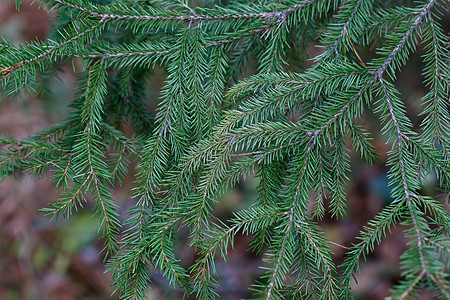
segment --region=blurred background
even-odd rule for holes
[[[89,204],[68,220],[60,218],[57,222],[51,221],[39,210],[58,199],[60,192],[47,178],[36,179],[25,174],[18,175],[0,183],[0,300],[31,299],[118,299],[117,294],[111,295],[114,289],[111,285],[110,274],[105,272],[103,258],[98,254],[102,247],[97,230],[98,220],[93,216]],[[384,145],[384,137],[378,137],[375,145],[381,155],[382,164],[369,167],[354,156],[352,160],[353,173],[349,174],[350,182],[347,188],[349,210],[347,216],[338,220],[327,218],[319,222],[329,239],[339,245],[330,245],[335,253],[333,259],[338,264],[343,261],[345,250],[355,239],[362,227],[385,205],[391,201],[386,169],[384,165],[388,148]],[[63,119],[67,111],[67,104],[73,97],[75,78],[72,64],[62,67],[58,80],[52,79],[46,82],[48,88],[33,95],[23,95],[13,98],[2,98],[0,102],[0,134],[13,136],[20,139]],[[358,299],[377,300],[389,296],[389,290],[400,278],[399,257],[407,248],[402,226],[397,226],[361,265],[361,275],[357,275],[358,283],[354,289]],[[262,272],[259,268],[262,259],[247,250],[249,238],[245,236],[238,236],[226,262],[218,258],[217,268],[220,273],[220,292],[223,299],[234,299],[249,298],[248,288]],[[0,35],[15,43],[37,40],[45,40],[47,30],[51,23],[51,15],[38,8],[38,2],[33,5],[27,0],[17,12],[14,3],[0,2]],[[419,126],[421,119],[417,118],[420,107],[420,99],[426,92],[421,75],[420,48],[401,73],[397,86],[408,103],[407,111],[415,126]],[[258,180],[250,178],[229,191],[219,200],[215,208],[219,217],[223,219],[229,218],[234,210],[247,206],[256,197],[255,190]],[[152,276],[153,285],[148,295],[150,299],[182,299],[182,293],[170,286],[156,271]],[[184,243],[188,232],[180,231],[176,252],[183,265],[188,266],[195,260],[195,255]],[[113,195],[120,207],[131,207],[130,190],[133,180],[131,175],[121,188],[116,190]],[[379,132],[380,126],[374,115],[368,113],[364,121],[371,132]],[[436,179],[431,176],[425,184],[425,193],[439,197],[435,190]],[[149,91],[150,107],[154,107],[157,100],[157,91]],[[153,80],[155,89],[161,86],[164,78],[157,74]],[[419,299],[433,299],[431,293],[423,292]]]

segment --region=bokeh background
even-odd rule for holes
[[[102,246],[97,230],[98,220],[92,216],[91,203],[68,220],[51,221],[39,210],[58,199],[60,192],[47,178],[36,179],[25,174],[17,174],[16,178],[10,178],[0,184],[0,300],[31,299],[118,299],[117,294],[111,295],[114,289],[111,285],[110,274],[105,272],[103,257],[98,254]],[[384,143],[384,137],[378,136],[375,145],[381,154],[381,165],[368,166],[360,161],[356,156],[352,158],[353,173],[349,174],[350,182],[347,187],[349,212],[346,217],[338,220],[326,218],[320,223],[329,239],[342,246],[330,245],[335,253],[333,258],[338,265],[343,260],[346,246],[351,245],[362,228],[382,207],[391,201],[385,164],[387,147]],[[67,112],[67,103],[74,97],[75,77],[72,63],[62,67],[58,79],[49,79],[44,89],[32,95],[25,94],[12,98],[2,97],[0,101],[0,134],[10,135],[20,139],[61,120]],[[397,226],[361,265],[361,274],[357,275],[358,283],[355,288],[358,299],[377,300],[388,296],[389,290],[400,278],[399,257],[407,248],[402,226]],[[220,273],[220,292],[223,299],[238,299],[251,297],[247,289],[261,273],[261,259],[247,250],[249,238],[239,235],[226,263],[218,258],[217,268]],[[26,0],[18,12],[13,3],[0,2],[0,35],[16,43],[34,40],[44,40],[52,20],[49,14]],[[427,92],[422,83],[420,55],[420,48],[401,72],[397,85],[408,104],[407,111],[415,126],[419,125],[420,98]],[[247,206],[256,197],[255,190],[258,181],[250,177],[221,197],[216,206],[218,216],[224,219],[229,218],[234,210]],[[153,283],[148,295],[150,299],[182,299],[181,292],[169,286],[159,273],[155,272],[151,275]],[[132,205],[130,190],[133,185],[133,177],[128,177],[121,188],[114,191],[114,198],[123,209],[122,216],[126,216],[126,208]],[[188,232],[180,231],[176,252],[183,265],[188,266],[195,260],[195,254],[184,244]],[[148,94],[150,109],[157,105],[157,92],[164,82],[163,72],[159,71],[153,75]],[[368,113],[364,121],[371,132],[379,132],[380,125],[373,113]],[[436,179],[431,176],[424,187],[426,193],[439,197],[435,190]],[[431,292],[423,292],[419,299],[433,299]],[[444,19],[446,28],[450,28],[448,14]]]

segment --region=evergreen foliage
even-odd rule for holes
[[[245,1],[195,1],[151,0],[92,1],[88,0],[46,0],[40,5],[56,12],[57,23],[49,39],[16,46],[5,40],[0,41],[0,67],[1,85],[7,95],[15,94],[24,88],[37,90],[42,75],[68,61],[80,60],[84,70],[80,78],[78,97],[71,102],[71,111],[64,122],[19,141],[13,137],[0,137],[0,179],[25,171],[37,176],[47,176],[64,189],[61,199],[43,210],[53,218],[68,217],[87,201],[93,201],[100,220],[99,228],[105,241],[104,251],[118,293],[125,299],[144,299],[151,284],[148,271],[154,267],[172,284],[183,289],[187,295],[201,299],[220,298],[215,261],[226,258],[236,234],[249,235],[252,240],[250,248],[263,256],[265,273],[252,288],[258,297],[266,299],[352,299],[351,283],[362,259],[378,245],[395,225],[402,224],[409,240],[408,249],[402,256],[403,279],[392,289],[392,299],[412,299],[423,289],[433,290],[437,299],[450,299],[450,239],[450,217],[443,203],[423,193],[422,182],[430,174],[436,174],[442,193],[450,191],[449,39],[440,22],[450,2],[443,0],[411,1],[335,1],[317,0]],[[351,170],[350,155],[356,153],[369,164],[377,163],[379,155],[372,143],[371,134],[361,121],[369,111],[379,118],[389,151],[387,164],[393,199],[360,233],[359,241],[348,250],[344,265],[336,265],[327,239],[316,222],[326,214],[339,218],[347,212],[345,187]],[[418,47],[423,49],[423,79],[429,91],[422,99],[422,124],[414,127],[406,112],[406,102],[395,85],[402,68]],[[259,179],[258,197],[250,207],[237,211],[230,220],[220,220],[214,216],[214,205],[219,195],[252,173]],[[132,169],[132,161],[138,162],[133,206],[122,221],[111,192]],[[167,73],[157,112],[148,112],[145,91],[147,80],[155,66],[162,66]],[[189,246],[198,252],[197,262],[187,268],[177,259],[173,246],[175,234],[181,227],[190,230]],[[126,119],[133,125],[134,137],[126,136],[120,124]],[[307,53],[314,45],[323,49],[307,63]]]

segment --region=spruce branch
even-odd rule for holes
[[[416,285],[420,282],[420,280],[424,277],[425,273],[423,270],[416,278],[414,278],[407,287],[405,291],[400,295],[399,299],[401,299],[402,300],[407,298],[411,293],[414,289]]]
[[[45,208],[41,210],[46,212],[50,215],[51,219],[55,219],[56,222],[58,218],[61,215],[69,217],[72,213],[72,209],[76,207],[78,201],[79,206],[83,206],[81,204],[82,195],[83,191],[86,187],[91,179],[88,175],[84,180],[84,181],[78,184],[78,186],[73,187],[65,192],[65,196],[55,203],[50,204],[51,208]]]
[[[441,251],[445,251],[449,253],[447,254],[450,254],[450,248],[446,245],[442,243],[434,241],[426,237],[423,237],[423,240],[426,241],[426,242],[438,247]]]
[[[421,125],[424,129],[424,136],[433,141],[439,142],[442,147],[441,151],[444,153],[445,157],[450,158],[449,146],[448,146],[449,118],[448,110],[445,109],[445,99],[448,98],[448,81],[449,73],[441,61],[449,58],[449,51],[441,44],[449,39],[442,33],[442,29],[435,22],[430,12],[427,15],[429,27],[425,29],[425,38],[432,39],[428,45],[431,55],[427,55],[425,59],[428,65],[425,70],[425,76],[427,76],[427,82],[430,86],[431,90],[424,98],[424,103],[427,107],[422,114],[427,114]]]
[[[13,65],[3,68],[0,72],[0,76],[4,79],[11,75],[11,74],[17,70],[25,68],[27,65],[32,64],[51,55],[55,52],[57,52],[70,44],[75,42],[84,36],[89,34],[98,28],[101,28],[106,19],[102,18],[102,19],[98,21],[95,25],[92,25],[88,28],[74,34],[68,39],[54,45],[54,43],[46,46],[42,45],[42,48],[45,50],[37,55],[23,60],[18,62]]]
[[[84,58],[99,59],[109,66],[114,67],[119,65],[124,66],[126,65],[131,66],[139,66],[148,59],[150,65],[154,65],[158,61],[164,59],[165,55],[175,52],[177,49],[167,49],[171,47],[167,44],[146,43],[144,44],[129,45],[123,48],[117,46],[113,48],[107,47],[97,49],[98,54],[84,54],[82,53],[73,55],[73,57]],[[154,50],[147,50],[152,48]]]
[[[132,153],[136,156],[141,160],[143,160],[143,156],[141,154],[136,148],[137,146],[135,141],[134,143],[130,140],[125,137],[119,132],[112,128],[107,124],[103,124],[99,125],[99,129],[100,129],[106,133],[118,143],[122,145],[123,149],[128,151]]]
[[[395,60],[400,50],[404,47],[407,42],[412,36],[414,32],[418,30],[423,21],[430,12],[436,2],[435,0],[431,0],[423,7],[421,12],[417,16],[412,23],[408,30],[404,33],[402,38],[385,60],[380,67],[380,68],[373,72],[379,78],[381,78],[389,66],[391,71],[393,71],[396,69],[392,65],[393,61],[395,65]]]
[[[210,294],[216,287],[211,273],[217,274],[215,267],[214,258],[218,249],[222,258],[226,261],[229,246],[233,244],[234,237],[239,231],[243,231],[245,233],[253,233],[259,224],[264,222],[266,226],[277,222],[279,218],[285,215],[285,212],[275,212],[262,208],[250,208],[246,210],[236,213],[232,226],[223,226],[223,227],[212,225],[209,230],[211,230],[210,238],[200,244],[201,250],[200,254],[201,258],[191,268],[191,273],[195,274],[194,279],[195,284],[200,287],[200,292],[199,296],[205,296]]]
[[[356,268],[358,268],[360,258],[373,249],[375,243],[380,243],[386,232],[388,230],[395,225],[404,214],[405,201],[397,201],[399,202],[393,203],[385,208],[369,222],[369,227],[365,227],[361,233],[359,238],[361,241],[350,248],[352,249],[348,254],[344,264],[345,270],[341,278],[343,282],[346,286],[350,286],[350,283],[354,275],[353,275]]]
[[[154,272],[159,272],[175,288],[174,294],[206,299],[226,298],[217,261],[221,258],[227,260],[238,234],[247,235],[251,241],[248,248],[263,258],[265,271],[252,289],[264,299],[353,299],[351,284],[361,261],[383,241],[395,225],[402,221],[408,245],[401,257],[402,278],[391,291],[393,299],[411,298],[427,287],[443,300],[450,297],[448,278],[450,216],[440,198],[426,195],[431,176],[437,177],[435,185],[446,194],[450,188],[449,139],[450,118],[448,108],[449,83],[447,37],[442,27],[441,11],[446,1],[429,0],[410,7],[367,0],[348,1],[296,0],[247,4],[205,2],[196,4],[184,1],[119,1],[103,4],[80,0],[48,0],[45,5],[57,12],[53,35],[56,41],[34,42],[16,46],[2,40],[0,44],[1,83],[7,94],[19,92],[19,87],[47,86],[45,72],[55,70],[68,58],[81,58],[83,67],[76,99],[71,102],[69,114],[63,122],[21,140],[0,136],[0,180],[24,171],[39,178],[45,175],[64,188],[61,198],[44,210],[52,218],[69,216],[91,199],[100,218],[99,230],[105,241],[104,249],[119,297],[126,299],[146,299]],[[358,156],[370,164],[388,166],[393,202],[382,209],[361,231],[356,243],[347,247],[329,240],[320,227],[329,215],[338,219],[346,213],[348,177],[354,167],[353,156]],[[410,110],[396,87],[400,73],[416,48],[423,52],[423,83],[429,89],[422,99],[423,107]],[[245,182],[248,177],[255,177],[257,196],[241,203],[246,207],[227,216],[219,211],[217,203],[227,190]],[[134,187],[124,214],[110,194],[130,176],[134,175]],[[196,253],[191,265],[178,259],[178,235],[188,239],[187,246]],[[336,266],[330,244],[346,250],[345,263]],[[372,132],[373,114],[378,118],[385,140]],[[164,85],[157,97],[149,86],[159,86],[159,73],[163,74]],[[424,116],[419,128],[412,126],[416,109]],[[318,43],[323,50],[320,54],[310,50]],[[385,156],[380,140],[389,148]]]
[[[358,10],[360,10],[364,0],[360,0],[356,1],[351,4],[354,5],[353,9],[350,14],[340,32],[338,36],[336,37],[335,38],[334,45],[326,50],[323,56],[328,57],[333,51],[337,58],[339,57],[338,46],[341,42],[344,37],[345,39],[345,34],[349,35],[348,34],[348,29],[350,25],[353,21],[355,16],[358,12]]]
[[[405,141],[409,141],[409,137],[404,133],[400,126],[399,121],[395,112],[391,98],[385,83],[380,77],[379,80],[384,96],[384,98],[387,103],[388,108],[391,119],[393,123],[393,128],[396,133],[396,139],[393,147],[397,147],[399,155],[398,162],[400,166],[401,177],[401,181],[404,191],[404,196],[408,199],[412,196],[412,192],[408,185],[407,174],[405,167],[405,163],[403,159],[403,149]]]
[[[289,237],[292,235],[291,228],[294,223],[293,214],[293,207],[288,213],[289,219],[287,222],[286,227],[281,231],[284,233],[282,239],[281,244],[278,248],[276,255],[276,261],[272,267],[270,280],[267,287],[266,299],[272,299],[272,294],[275,288],[278,288],[282,283],[278,280],[281,280],[277,278],[279,277],[283,278],[285,276],[279,274],[281,270],[280,269],[282,264],[282,260],[286,259],[287,256],[285,252]]]
[[[445,284],[438,280],[436,278],[430,270],[426,263],[425,259],[424,238],[421,232],[420,226],[416,217],[417,211],[416,213],[411,200],[412,199],[408,199],[406,203],[407,203],[408,208],[416,236],[416,244],[418,251],[420,262],[421,271],[420,275],[425,274],[429,278],[439,287],[440,291],[446,298],[450,298],[450,293],[448,292],[448,288]],[[406,292],[409,292],[409,288],[404,294],[407,295]]]
[[[331,258],[331,252],[328,247],[324,247],[323,241],[319,237],[319,235],[314,232],[310,224],[305,225],[295,221],[295,226],[300,234],[307,239],[310,248],[315,256],[319,258],[319,265],[325,268],[323,281],[320,283],[324,283],[324,289],[323,291],[325,295],[321,298],[327,299],[332,297],[336,295],[339,289],[336,280],[333,275],[337,272],[336,271]],[[315,288],[320,291],[320,284]],[[308,223],[305,219],[302,223]],[[329,243],[331,241],[326,241]]]
[[[69,7],[83,12],[94,17],[106,20],[141,20],[164,21],[205,21],[212,20],[255,19],[263,19],[270,22],[283,22],[287,16],[318,0],[301,1],[301,2],[297,4],[289,6],[284,10],[242,14],[224,14],[216,15],[210,14],[208,15],[195,12],[190,14],[176,14],[166,11],[167,16],[153,15],[129,15],[125,14],[123,15],[111,13],[102,13],[95,10],[94,6],[90,9],[82,6],[75,1],[71,2],[62,0],[51,0],[54,2],[66,7]],[[212,11],[212,13],[217,12],[221,12],[219,11]],[[203,11],[208,12],[208,9]]]

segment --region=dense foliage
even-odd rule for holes
[[[36,176],[48,176],[65,190],[59,201],[44,209],[52,218],[68,217],[86,201],[93,201],[101,219],[99,227],[105,241],[104,252],[118,292],[124,299],[144,299],[151,285],[149,274],[151,268],[159,269],[171,284],[183,288],[186,294],[201,299],[219,298],[215,262],[226,257],[237,233],[251,236],[251,249],[262,256],[266,266],[265,274],[252,288],[259,297],[267,299],[352,299],[350,285],[362,259],[376,247],[396,224],[403,224],[410,243],[402,256],[403,279],[392,291],[392,299],[411,299],[423,289],[433,290],[437,299],[450,299],[449,263],[450,243],[449,239],[450,217],[443,202],[426,195],[421,188],[428,175],[438,176],[440,192],[448,193],[450,188],[449,41],[440,21],[449,3],[445,1],[359,1],[293,0],[248,2],[239,0],[219,1],[125,0],[112,2],[80,0],[48,0],[41,5],[54,12],[57,21],[49,39],[16,46],[3,39],[0,43],[0,83],[8,96],[24,89],[41,89],[42,77],[53,76],[58,67],[68,61],[81,62],[84,70],[80,76],[78,97],[71,102],[71,109],[65,121],[21,141],[4,135],[0,140],[0,179],[25,171]],[[390,149],[387,162],[393,199],[360,233],[359,241],[350,247],[341,266],[333,262],[328,240],[317,223],[326,213],[338,218],[346,213],[346,184],[351,171],[350,154],[356,153],[369,164],[377,162],[379,154],[372,144],[371,134],[363,124],[367,113],[376,115]],[[421,124],[415,127],[406,113],[406,103],[395,84],[402,68],[419,46],[423,51],[423,79],[429,91],[422,99]],[[251,206],[238,211],[228,220],[219,220],[214,213],[214,205],[220,195],[248,175],[258,177],[258,197]],[[133,168],[133,161],[138,161],[133,205],[123,222],[110,192]],[[174,254],[174,235],[181,227],[190,230],[189,246],[198,252],[197,262],[186,269]],[[157,111],[147,109],[146,87],[155,66],[162,66],[167,74]],[[133,126],[133,137],[124,133],[124,121]],[[318,54],[308,60],[309,52]]]

